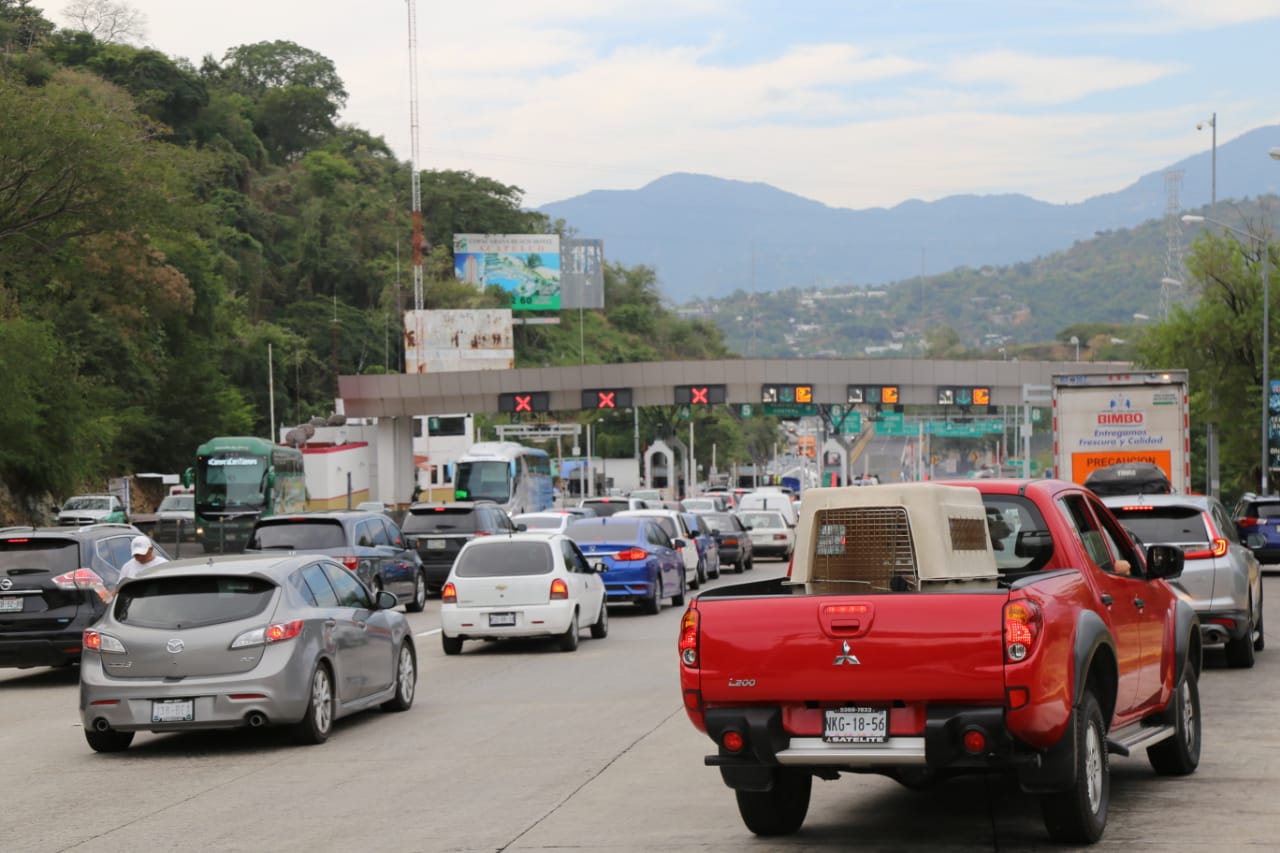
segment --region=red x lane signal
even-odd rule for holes
[[[549,392],[517,392],[500,394],[498,410],[503,413],[523,413],[544,412],[549,410]]]
[[[532,399],[531,395],[515,395],[515,412],[532,412]]]
[[[605,409],[606,408],[616,408],[615,402],[616,392],[597,392],[597,408]]]
[[[691,403],[696,404],[708,404],[708,398],[707,400],[708,390],[706,387],[693,387],[690,389],[691,393]]]
[[[674,402],[678,405],[715,405],[727,403],[726,385],[720,384],[716,385],[682,386],[675,386],[675,397]]]
[[[632,408],[632,388],[613,388],[611,389],[586,389],[581,392],[581,409],[609,410]]]

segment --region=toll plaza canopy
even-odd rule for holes
[[[979,407],[1019,406],[1034,397],[1042,404],[1047,399],[1054,374],[1124,374],[1134,369],[1129,362],[1015,361],[963,361],[916,359],[807,359],[802,358],[656,362],[428,373],[339,376],[339,391],[347,417],[396,417],[464,412],[509,413],[620,408],[635,406],[744,404],[776,406],[866,405],[876,407],[955,405]]]

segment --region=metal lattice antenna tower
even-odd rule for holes
[[[1165,220],[1166,252],[1163,277],[1161,281],[1160,300],[1161,318],[1167,317],[1172,299],[1171,292],[1173,288],[1181,288],[1184,282],[1180,193],[1184,174],[1183,169],[1172,169],[1164,173],[1167,200]]]
[[[406,0],[408,9],[408,39],[410,74],[410,138],[412,237],[412,255],[414,310],[421,311],[424,307],[424,290],[423,259],[426,247],[422,213],[419,162],[418,66],[417,59],[416,14],[415,0]]]

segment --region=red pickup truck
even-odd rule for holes
[[[788,577],[709,590],[692,600],[684,614],[679,642],[681,686],[687,715],[718,747],[706,760],[736,793],[740,814],[749,830],[763,836],[794,833],[805,820],[813,777],[831,781],[844,772],[880,773],[914,788],[957,773],[1013,772],[1024,790],[1038,794],[1047,831],[1056,840],[1090,843],[1101,838],[1107,821],[1110,784],[1109,754],[1128,755],[1144,748],[1156,774],[1189,775],[1199,762],[1201,726],[1198,687],[1202,651],[1196,614],[1165,582],[1181,573],[1182,552],[1175,547],[1138,545],[1094,494],[1065,481],[988,479],[949,484],[927,483],[806,490]]]

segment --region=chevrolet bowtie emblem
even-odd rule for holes
[[[842,642],[842,653],[836,656],[833,665],[838,666],[845,664],[856,665],[860,665],[860,661],[855,656],[850,653],[851,650],[848,641]]]

